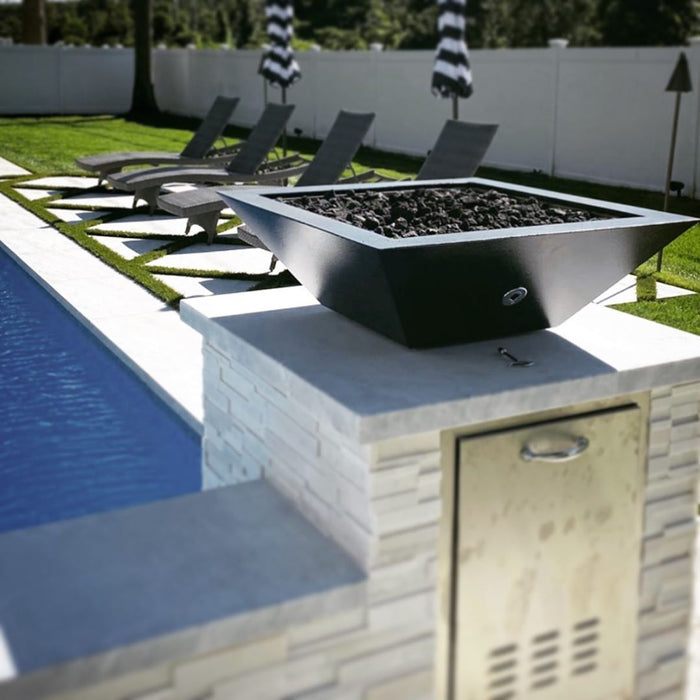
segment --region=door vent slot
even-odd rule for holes
[[[530,689],[534,691],[554,685],[558,680],[560,644],[560,634],[558,630],[550,630],[532,637],[531,648]]]
[[[501,656],[512,654],[517,651],[517,646],[513,644],[510,644],[495,648],[488,654],[492,657],[496,657]]]
[[[559,631],[555,630],[550,630],[550,631],[537,635],[533,639],[533,644],[539,644],[557,639],[559,636]]]
[[[597,668],[597,657],[599,653],[600,618],[590,618],[574,625],[572,639],[571,675],[577,676],[589,673],[593,671]]]
[[[555,655],[559,652],[559,648],[557,644],[541,648],[537,648],[532,655],[533,660],[539,661],[540,660],[545,659],[550,656]]]
[[[517,669],[518,659],[517,660],[518,646],[513,644],[493,648],[488,654],[489,660],[488,681],[488,700],[510,700],[516,697]]]
[[[532,683],[531,688],[533,690],[537,690],[545,688],[555,684],[558,680],[557,676],[548,676]]]

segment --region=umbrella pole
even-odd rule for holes
[[[458,120],[459,116],[458,115],[458,98],[456,94],[452,94],[452,117],[454,120]]]
[[[283,131],[282,138],[283,156],[286,157],[287,155],[287,137],[286,124]],[[286,87],[281,87],[282,99],[282,104],[286,106]]]
[[[667,169],[664,200],[664,211],[668,211],[670,188],[673,166],[678,123],[680,106],[681,92],[677,91],[676,96],[670,150]],[[657,273],[661,270],[662,263],[663,249],[659,251],[657,258]]]

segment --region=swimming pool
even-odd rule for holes
[[[0,250],[0,532],[27,527],[199,491],[201,487],[200,437],[139,379],[6,254]]]

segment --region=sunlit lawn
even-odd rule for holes
[[[73,174],[80,172],[73,163],[77,157],[87,154],[116,151],[158,150],[179,152],[200,120],[173,116],[163,116],[157,123],[141,124],[118,116],[69,116],[0,118],[0,156],[39,175]],[[554,178],[538,173],[525,173],[481,168],[478,175],[485,177],[643,207],[663,209],[662,193]],[[662,273],[656,273],[655,259],[643,264],[637,273],[654,274],[657,280],[700,292],[700,224],[689,230],[664,250]],[[694,295],[667,301],[643,302],[621,306],[623,310],[696,333],[700,333],[700,296]],[[383,152],[363,146],[359,152],[354,165],[357,172],[371,168],[398,178],[415,176],[423,158]],[[700,218],[700,202],[686,197],[672,197],[670,211]],[[320,142],[302,137],[288,137],[288,148],[310,158]],[[224,134],[230,144],[246,136],[246,129],[228,126]]]

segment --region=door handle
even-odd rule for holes
[[[551,452],[538,452],[533,450],[527,443],[520,452],[520,456],[523,460],[528,461],[561,462],[569,461],[577,458],[589,447],[589,441],[584,435],[573,438],[574,441],[571,447]]]

